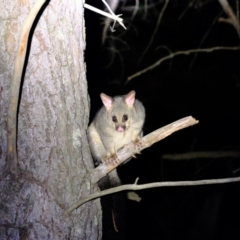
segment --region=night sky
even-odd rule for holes
[[[208,53],[201,53],[177,56],[163,62],[157,67],[127,82],[127,78],[133,74],[153,64],[160,59],[172,53],[200,48],[204,49],[222,46],[229,47],[240,46],[240,39],[235,29],[232,25],[218,21],[219,17],[228,18],[217,0],[201,1],[170,1],[164,13],[156,34],[150,47],[140,62],[139,61],[153,34],[160,13],[163,8],[165,1],[149,1],[149,8],[144,12],[144,1],[140,1],[140,6],[136,15],[132,19],[132,11],[125,11],[135,4],[135,1],[122,1],[116,13],[122,14],[127,31],[117,24],[115,33],[108,32],[108,36],[103,46],[101,42],[104,17],[85,9],[86,33],[86,47],[85,58],[87,66],[87,77],[91,102],[91,120],[102,104],[99,96],[102,91],[111,96],[125,94],[132,90],[136,90],[136,97],[144,104],[146,111],[146,121],[144,127],[144,134],[148,134],[154,130],[179,119],[190,115],[199,120],[199,124],[175,133],[142,152],[141,156],[118,168],[123,183],[133,183],[138,176],[140,184],[155,182],[228,178],[240,176],[240,164],[239,157],[221,157],[222,152],[240,152],[240,50],[221,50]],[[108,228],[104,230],[104,239],[159,239],[163,240],[182,239],[212,239],[239,239],[240,219],[240,183],[184,187],[156,188],[137,192],[143,200],[139,203],[129,201],[124,205],[126,229],[123,233],[115,233],[113,229]],[[164,154],[180,154],[192,152],[210,152],[219,153],[218,157],[209,157],[184,160],[164,160]],[[86,3],[102,9],[101,1],[90,0]],[[237,1],[229,1],[235,13]],[[190,7],[189,2],[195,2]]]

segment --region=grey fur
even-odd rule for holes
[[[144,122],[145,118],[145,110],[141,102],[135,99],[135,93],[136,92],[132,91],[126,95],[118,96],[112,98],[102,93],[101,96],[104,106],[99,110],[94,119],[90,125],[88,129],[88,137],[91,150],[93,156],[95,160],[97,165],[105,161],[107,157],[114,156],[117,151],[125,145],[132,141],[136,142],[141,135]],[[109,178],[113,181],[117,176],[116,183],[120,181],[117,175],[116,169],[109,174]],[[113,116],[116,116],[117,122],[113,122]],[[124,115],[126,115],[128,119],[125,122]]]

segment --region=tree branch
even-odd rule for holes
[[[92,194],[87,197],[81,199],[72,205],[72,206],[65,210],[63,214],[66,216],[67,215],[71,213],[72,211],[80,206],[85,203],[96,198],[122,191],[130,190],[134,190],[134,191],[146,189],[150,188],[163,187],[186,186],[208,185],[211,184],[219,184],[236,182],[240,181],[240,177],[235,177],[235,178],[215,179],[208,180],[188,181],[167,182],[161,182],[138,185],[136,184],[121,185],[121,186],[105,190]]]
[[[221,18],[220,17],[219,22],[224,22],[232,25],[235,29],[239,37],[240,37],[240,25],[239,20],[233,10],[229,4],[227,0],[218,0],[220,4],[225,12],[227,14],[228,18]]]
[[[218,47],[209,48],[201,49],[195,49],[183,51],[176,52],[162,58],[153,64],[146,68],[132,75],[127,78],[127,83],[132,80],[132,79],[141,75],[155,68],[161,64],[163,62],[167,60],[177,56],[180,55],[188,55],[193,53],[202,52],[211,52],[219,50],[240,50],[240,46],[230,47],[220,46]]]
[[[223,11],[222,9],[219,14],[218,12],[218,14],[214,19],[207,31],[204,35],[200,42],[198,46],[198,49],[202,49],[201,48],[204,42],[210,33],[213,27],[218,20],[219,22],[219,18]],[[198,53],[195,53],[191,62],[188,68],[187,72],[188,74],[191,70],[196,59],[198,55]]]
[[[108,13],[101,10],[90,5],[86,3],[84,3],[84,7],[90,10],[100,14],[101,15],[105,16],[114,20],[115,21],[116,21],[125,29],[127,29],[123,23],[123,19],[119,17],[123,14],[117,15],[115,15],[114,12],[111,11],[111,13]],[[103,0],[102,1],[105,3],[105,1]]]
[[[149,134],[143,137],[139,142],[140,143],[137,150],[132,142],[128,144],[121,149],[116,153],[118,161],[113,164],[108,164],[105,162],[96,168],[85,177],[93,183],[97,183],[100,179],[107,175],[107,173],[111,171],[126,160],[127,160],[135,154],[139,153],[142,150],[148,147],[172,134],[172,133],[184,128],[197,124],[198,122],[197,120],[190,116],[181,119],[165,126],[156,130]],[[91,200],[102,196],[120,191],[127,190],[137,190],[144,189],[144,186],[147,186],[147,184],[141,186],[137,185],[137,181],[132,185],[124,185],[116,188],[110,189],[95,193],[89,196],[85,197],[81,199],[66,210],[65,210],[63,214],[66,215],[70,213],[75,209],[84,203]],[[151,186],[148,184],[149,187],[153,186],[154,188],[154,184]]]
[[[114,164],[110,164],[104,163],[99,166],[93,170],[90,174],[90,178],[92,183],[96,183],[102,178],[107,175],[107,173],[111,171],[121,164],[126,160],[130,158],[135,154],[144,149],[163,139],[172,134],[172,133],[187,127],[197,124],[198,122],[197,120],[190,116],[181,119],[163,127],[158,129],[147,135],[143,137],[140,141],[140,143],[137,150],[136,148],[132,142],[128,144],[123,148],[121,149],[116,153],[118,161]]]
[[[161,158],[165,160],[190,160],[202,158],[213,158],[217,159],[222,158],[239,158],[240,156],[240,151],[220,151],[216,152],[193,152],[178,154],[164,154]]]
[[[147,52],[151,46],[152,43],[158,30],[160,24],[164,13],[166,9],[169,2],[169,0],[165,0],[165,3],[159,15],[156,26],[149,42],[147,46],[140,57],[138,63],[140,63]]]

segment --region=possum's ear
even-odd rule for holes
[[[135,91],[133,91],[129,92],[127,95],[126,94],[124,98],[126,103],[128,106],[128,107],[132,107],[134,103],[135,99],[135,93],[136,95]]]
[[[104,105],[108,111],[109,110],[112,108],[113,102],[113,98],[103,93],[101,93],[100,96]]]

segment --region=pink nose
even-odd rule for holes
[[[118,126],[117,129],[118,132],[124,132],[125,128],[126,127],[120,126]]]

